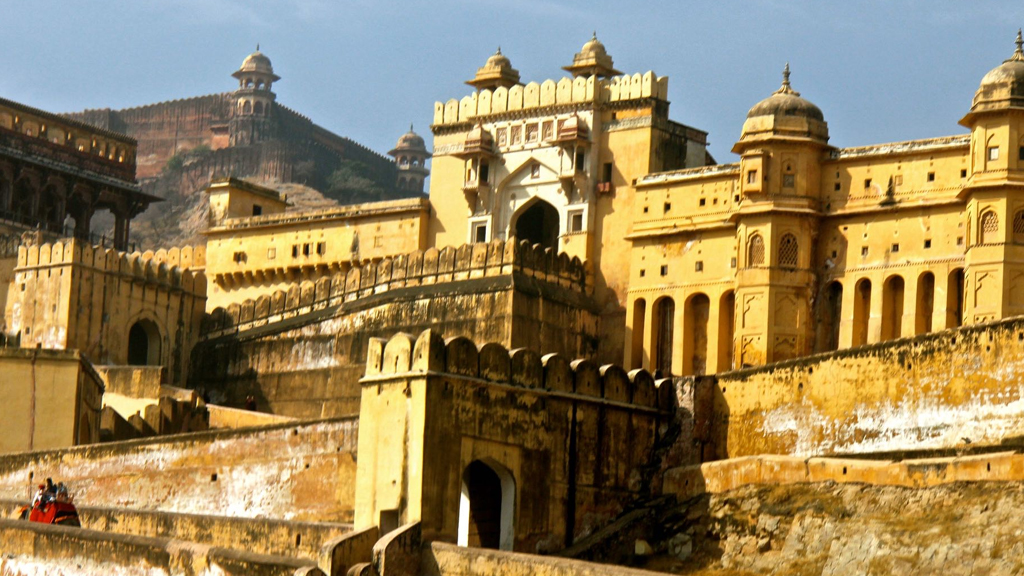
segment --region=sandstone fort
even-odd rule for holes
[[[398,135],[393,149],[380,154],[279,103],[274,88],[287,75],[257,48],[224,83],[231,91],[127,108],[54,113],[0,97],[0,567],[2,575],[59,574],[482,576],[505,574],[1024,574],[1024,541],[1018,528],[1024,493],[1024,40],[1009,33],[1005,53],[977,63],[978,90],[961,94],[963,117],[935,119],[950,136],[844,148],[830,145],[830,124],[798,70],[779,62],[779,85],[752,88],[741,134],[726,134],[739,161],[719,164],[708,151],[708,133],[670,115],[667,75],[620,69],[596,34],[564,59],[564,76],[524,83],[508,54],[483,52],[462,93],[433,104],[433,124]],[[61,480],[74,496],[80,528],[15,519],[45,479]]]

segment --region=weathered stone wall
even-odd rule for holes
[[[759,454],[785,454],[803,456],[882,452],[999,444],[1024,435],[1024,390],[1020,385],[1020,374],[1024,373],[1024,319],[1016,318],[867,346],[708,377],[698,382],[698,386],[709,386],[713,395],[710,440],[715,445],[710,453],[719,458]]]
[[[655,576],[654,572],[619,566],[600,564],[571,559],[475,548],[468,548],[440,542],[434,542],[423,549],[422,572],[425,576],[502,576],[512,574],[528,574],[542,576],[569,576],[583,574],[591,576]]]
[[[211,546],[240,549],[260,554],[297,557],[316,560],[323,546],[332,540],[351,532],[351,524],[289,521],[260,518],[244,518],[135,510],[77,505],[82,528],[116,534],[169,538]],[[0,500],[0,518],[15,518],[21,506],[26,502],[22,500]]]
[[[123,253],[71,239],[66,243],[21,246],[7,309],[10,330],[20,333],[22,346],[80,350],[93,361],[103,364],[129,364],[129,329],[137,323],[146,324],[150,353],[146,364],[165,366],[169,382],[178,382],[185,377],[191,347],[199,335],[200,322],[205,312],[206,279],[201,271],[185,270],[157,259],[156,254]],[[178,260],[188,250],[177,250]]]
[[[596,529],[623,511],[630,501],[650,494],[641,469],[649,463],[658,440],[658,424],[670,419],[671,386],[656,387],[650,375],[641,370],[628,373],[613,365],[601,367],[587,360],[569,361],[557,353],[542,357],[526,349],[510,351],[494,342],[479,348],[462,336],[444,341],[436,332],[425,331],[416,339],[402,333],[387,341],[372,339],[363,381],[361,420],[366,423],[360,432],[357,527],[375,523],[382,512],[395,510],[403,522],[422,520],[424,539],[458,542],[460,521],[460,497],[465,470],[475,460],[508,474],[514,482],[514,550],[551,553]]]
[[[358,421],[352,418],[231,430],[221,430],[84,446],[60,450],[0,455],[0,498],[30,500],[36,484],[49,477],[66,483],[81,505],[210,515],[346,522],[353,520]]]
[[[60,448],[99,441],[101,400],[103,393],[102,381],[89,362],[76,351],[25,349],[0,346],[0,404],[3,408],[3,416],[0,420],[0,453],[26,450]]]
[[[1024,505],[1024,454],[1004,452],[955,457],[894,461],[758,456],[726,460],[671,470],[664,482],[665,493],[677,495],[681,505],[661,511],[661,524],[648,535],[654,555],[645,566],[661,570],[707,576],[724,573],[844,574],[1019,574],[1024,569],[1018,517]]]
[[[589,294],[590,278],[583,262],[521,243],[496,241],[397,256],[312,282],[292,286],[289,290],[213,311],[204,325],[207,339],[196,347],[190,387],[207,389],[213,402],[239,406],[249,394],[256,396],[259,409],[296,417],[316,417],[359,413],[359,378],[363,373],[368,338],[393,335],[395,331],[418,332],[429,327],[449,336],[466,336],[482,342],[494,342],[510,348],[525,347],[577,357],[593,357],[596,351],[597,321]]]
[[[174,539],[115,534],[15,520],[0,519],[0,534],[4,555],[0,562],[0,572],[6,576],[34,576],[38,574],[53,576],[151,576],[155,574],[174,576],[290,576],[299,570],[316,565],[313,561],[286,557],[263,555],[245,551],[196,545]]]

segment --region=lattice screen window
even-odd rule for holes
[[[779,266],[794,268],[797,266],[798,258],[798,245],[796,237],[792,234],[785,234],[781,239],[778,250],[778,258]]]
[[[992,211],[987,211],[982,214],[980,223],[981,225],[981,244],[994,244],[999,242],[998,233],[998,216]]]
[[[1020,210],[1015,215],[1013,221],[1013,243],[1024,244],[1024,210]]]
[[[765,252],[763,239],[759,234],[755,234],[748,240],[748,267],[760,266],[764,264]]]

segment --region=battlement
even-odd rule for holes
[[[205,337],[212,338],[231,332],[246,330],[303,314],[397,289],[448,283],[518,273],[564,289],[588,295],[593,293],[593,271],[588,264],[575,257],[523,241],[495,240],[489,243],[466,244],[458,247],[433,248],[366,263],[314,281],[304,281],[272,294],[214,309],[204,320],[202,331]]]
[[[476,379],[483,382],[532,389],[558,395],[580,396],[655,410],[672,411],[674,404],[674,387],[670,379],[655,380],[646,370],[638,369],[628,372],[618,365],[598,365],[586,359],[570,360],[559,354],[542,355],[529,349],[509,350],[493,341],[479,346],[465,336],[443,339],[439,333],[428,328],[417,337],[406,333],[396,334],[388,340],[373,338],[368,345],[365,375],[361,382],[371,384],[380,379],[413,373],[445,374],[462,379]]]
[[[137,281],[164,286],[171,289],[180,289],[186,292],[202,296],[206,295],[206,279],[202,271],[189,269],[205,266],[205,247],[172,248],[167,250],[128,253],[83,242],[77,239],[71,239],[66,242],[45,243],[41,245],[19,246],[15,272],[24,272],[31,269],[75,265],[84,266],[98,270],[132,277]]]
[[[566,77],[556,81],[549,79],[540,84],[534,82],[524,85],[515,85],[510,88],[500,87],[494,90],[482,90],[458,100],[452,99],[444,103],[436,101],[433,122],[435,126],[447,124],[467,123],[478,117],[517,111],[564,105],[610,103],[644,99],[668,100],[668,77],[657,77],[651,70],[643,74],[627,75],[605,79],[579,77],[574,79]]]

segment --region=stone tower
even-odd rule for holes
[[[413,131],[414,126],[410,125],[410,130],[400,137],[394,149],[387,153],[395,159],[398,172],[396,186],[399,190],[408,191],[423,192],[425,180],[429,174],[429,170],[426,166],[426,160],[432,156],[426,148],[424,139]]]
[[[234,93],[234,110],[229,126],[229,138],[231,146],[245,146],[272,138],[272,126],[273,104],[276,97],[272,90],[272,84],[281,78],[274,73],[270,59],[260,52],[257,44],[257,50],[245,58],[240,68],[231,75],[239,81],[239,87]]]
[[[820,157],[827,148],[828,128],[820,109],[792,88],[787,63],[780,88],[750,109],[739,140],[731,151],[740,155],[741,200],[736,220],[740,244],[735,301],[727,304],[730,308],[738,305],[738,317],[733,357],[738,365],[756,365],[784,360],[808,354],[813,346],[810,315],[816,277],[811,262],[820,219]],[[691,369],[684,360],[684,374]]]

